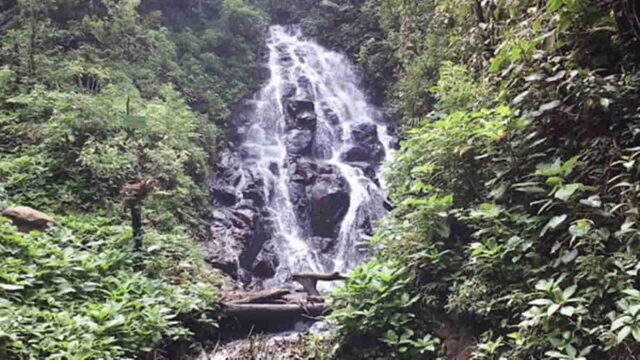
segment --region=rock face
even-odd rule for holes
[[[311,146],[313,139],[313,135],[311,131],[307,130],[294,130],[286,137],[286,146],[288,154],[297,155],[308,155],[311,150]]]
[[[317,117],[315,111],[315,106],[313,102],[305,100],[292,100],[286,99],[283,104],[286,112],[285,119],[288,129],[300,129],[315,130],[317,121]]]
[[[383,114],[368,104],[364,95],[357,87],[358,77],[344,57],[313,44],[282,28],[272,28],[267,42],[268,56],[261,55],[271,77],[259,77],[265,82],[254,96],[240,104],[232,116],[227,150],[221,153],[215,176],[211,182],[211,192],[215,210],[211,228],[212,238],[203,244],[206,261],[250,287],[257,288],[290,284],[290,275],[296,272],[324,272],[343,271],[364,259],[366,246],[359,246],[373,232],[373,225],[384,213],[384,194],[378,181],[380,165],[385,155],[385,148],[379,137],[387,128],[382,125]]]
[[[343,154],[343,160],[350,162],[371,162],[376,163],[381,161],[385,155],[384,147],[378,137],[377,128],[374,124],[362,123],[352,127],[351,136],[353,145],[347,152]]]
[[[335,174],[324,174],[319,176],[310,190],[311,207],[310,212],[311,229],[314,236],[333,238],[337,237],[338,226],[349,207],[350,198],[348,185],[345,179]]]
[[[13,223],[17,226],[18,230],[25,233],[36,230],[41,231],[45,230],[52,225],[56,223],[55,219],[41,212],[29,207],[24,206],[8,207],[2,213],[2,215],[12,220]]]

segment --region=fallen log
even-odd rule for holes
[[[298,282],[303,286],[304,290],[308,295],[313,296],[321,296],[317,288],[317,281],[328,281],[343,280],[347,278],[338,272],[328,274],[310,273],[298,273],[292,274],[292,280]]]
[[[325,308],[323,304],[311,304],[307,305],[299,304],[245,304],[225,303],[225,309],[228,317],[259,319],[271,318],[276,319],[284,317],[296,317],[304,315],[313,316],[313,317],[323,315]]]
[[[223,294],[223,302],[230,304],[243,304],[268,303],[281,302],[286,301],[282,298],[286,295],[290,294],[291,291],[287,289],[276,289],[272,290],[266,290],[254,292],[229,292]]]

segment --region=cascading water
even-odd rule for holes
[[[217,236],[218,248],[210,246],[212,263],[222,263],[219,252],[235,255],[239,260],[239,276],[247,283],[265,287],[279,286],[289,283],[291,272],[347,272],[366,257],[366,241],[373,231],[376,221],[385,215],[385,196],[379,178],[382,163],[390,150],[391,139],[379,109],[369,104],[364,93],[359,88],[360,80],[356,70],[345,56],[329,50],[306,38],[294,27],[272,26],[267,36],[269,78],[253,98],[243,103],[243,109],[233,125],[236,129],[235,144],[229,145],[240,150],[222,156],[236,157],[236,162],[226,160],[212,186],[218,210],[214,217],[213,233]]]

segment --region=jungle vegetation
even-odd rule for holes
[[[355,271],[346,285],[333,294],[334,314],[337,330],[330,344],[310,341],[310,353],[318,358],[365,359],[636,359],[640,354],[640,293],[638,284],[640,219],[638,213],[640,133],[639,6],[635,1],[537,0],[384,0],[376,1],[337,1],[315,7],[302,23],[333,46],[342,46],[374,77],[398,123],[403,140],[388,174],[390,196],[396,208],[380,226],[374,240],[379,249],[373,260]]]
[[[0,359],[121,359],[170,357],[199,346],[194,334],[214,331],[219,314],[217,290],[218,276],[206,268],[195,241],[207,233],[206,219],[210,216],[207,177],[214,168],[216,143],[235,101],[248,91],[254,62],[267,14],[241,0],[169,1],[145,0],[2,0],[0,7],[0,207],[23,204],[56,216],[57,225],[45,232],[19,233],[7,218],[0,217]],[[131,182],[153,178],[157,185],[144,204],[144,242],[141,251],[133,251],[128,214],[122,206],[122,189]]]
[[[215,327],[218,316],[217,276],[206,269],[194,241],[206,233],[206,218],[210,214],[206,178],[215,166],[215,149],[235,101],[250,89],[252,68],[264,27],[271,18],[299,22],[307,34],[351,56],[362,68],[373,99],[387,107],[402,139],[388,175],[393,211],[377,228],[374,259],[354,271],[345,285],[332,294],[334,333],[328,341],[310,337],[299,351],[302,359],[634,359],[640,356],[640,297],[639,270],[640,112],[640,6],[634,0],[199,0],[8,0],[0,5],[0,206],[22,203],[56,215],[58,223],[51,231],[22,234],[7,220],[0,218],[0,359],[116,359],[166,357],[199,345],[198,331]],[[145,235],[142,252],[132,252],[128,215],[121,206],[121,190],[128,182],[147,177],[158,179],[158,187],[144,203]]]

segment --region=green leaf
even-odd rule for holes
[[[552,217],[544,227],[542,230],[540,235],[543,236],[547,231],[556,229],[559,225],[560,225],[566,220],[568,216],[565,214],[561,215],[560,215]]]
[[[548,10],[552,12],[554,12],[561,8],[564,4],[564,0],[550,0],[547,6]]]
[[[621,329],[616,338],[617,342],[618,343],[622,343],[628,336],[631,332],[631,330],[632,330],[630,326],[626,326]]]
[[[567,264],[571,262],[576,258],[578,254],[578,250],[577,249],[573,249],[573,250],[565,252],[561,259],[563,263]]]
[[[600,197],[597,195],[593,195],[589,197],[590,198],[580,200],[580,203],[584,205],[596,208],[600,208],[602,204]]]
[[[561,359],[565,359],[567,358],[566,355],[563,354],[557,351],[549,351],[545,352],[545,355],[556,358]]]
[[[554,196],[556,198],[566,202],[573,194],[581,188],[582,184],[576,183],[572,184],[570,184],[562,186],[557,190]]]
[[[577,289],[577,285],[573,285],[571,286],[566,288],[563,292],[563,297],[565,301],[569,299],[575,293]]]
[[[547,313],[548,316],[551,316],[560,309],[561,305],[557,304],[553,304],[548,308]]]
[[[10,284],[0,284],[0,289],[2,289],[8,291],[15,291],[24,289],[24,286],[20,285]]]
[[[546,306],[554,303],[553,302],[553,301],[549,299],[539,298],[541,299],[536,299],[529,302],[530,305],[542,306]]]
[[[614,331],[620,328],[626,324],[627,322],[631,320],[632,319],[628,316],[623,316],[613,321],[611,326],[611,330]]]
[[[572,306],[565,306],[560,309],[560,313],[565,316],[569,317],[573,316],[576,310],[576,308]]]

